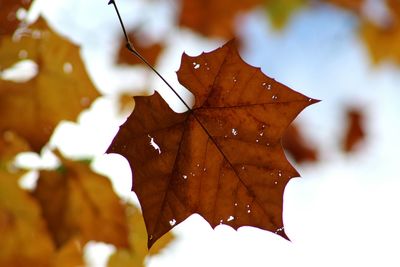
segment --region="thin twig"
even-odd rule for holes
[[[176,91],[154,67],[136,50],[134,48],[132,44],[129,39],[129,36],[128,36],[123,22],[117,6],[115,2],[115,0],[110,0],[107,5],[113,5],[117,14],[119,20],[125,37],[126,43],[126,47],[133,55],[137,57],[145,64],[163,81],[174,93],[185,106],[190,112],[192,110],[189,106],[183,99]]]

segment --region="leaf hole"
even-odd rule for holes
[[[232,129],[231,131],[234,136],[236,136],[238,133],[237,129],[233,128]]]
[[[193,62],[194,69],[199,69],[201,65],[199,63]]]
[[[37,63],[31,60],[25,59],[4,70],[0,74],[0,78],[6,80],[17,82],[26,82],[32,79],[37,76],[39,68]],[[21,50],[19,53],[24,55],[26,51],[24,52],[20,52],[25,50]]]
[[[161,154],[161,150],[159,146],[154,140],[154,138],[149,135],[148,136],[150,139],[150,143],[149,143],[154,149],[158,151],[158,154]]]

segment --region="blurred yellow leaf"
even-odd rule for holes
[[[133,111],[135,105],[133,96],[131,94],[127,93],[121,93],[119,96],[118,102],[119,106],[119,112],[122,114],[126,113],[129,114]]]
[[[133,266],[137,267],[144,266],[144,261],[147,255],[155,255],[159,253],[163,249],[169,245],[175,238],[171,232],[169,232],[159,239],[149,251],[147,247],[147,235],[143,217],[141,213],[138,208],[132,205],[126,205],[127,214],[127,218],[129,229],[129,241],[130,249],[121,249],[116,251],[110,258],[108,263],[108,267]]]
[[[383,61],[388,59],[392,60],[400,65],[400,1],[396,0],[388,0],[387,5],[390,17],[389,15],[386,22],[381,25],[378,25],[371,22],[365,21],[362,25],[361,30],[361,34],[364,41],[369,50],[373,63],[379,63]]]
[[[369,50],[373,63],[378,63],[384,60],[390,59],[400,65],[400,23],[388,25],[384,27],[380,27],[370,22],[364,22],[361,29],[361,34]]]
[[[50,266],[52,253],[54,252],[54,247],[48,232],[44,221],[41,216],[41,212],[39,206],[29,193],[21,189],[18,185],[18,181],[13,174],[2,171],[0,173],[0,266],[24,267],[28,266],[43,267]]]
[[[277,29],[282,29],[286,24],[292,15],[306,4],[306,0],[266,0],[265,3],[266,10],[273,27]]]
[[[43,19],[39,19],[36,23],[27,28],[20,35],[4,37],[0,41],[0,72],[11,67],[22,59],[28,59],[34,61],[38,67],[38,74],[33,78],[24,82],[17,82],[6,80],[0,80],[0,131],[12,130],[27,140],[33,149],[37,152],[47,142],[57,124],[62,120],[75,120],[79,113],[90,105],[99,95],[88,76],[80,56],[79,47],[73,44],[65,38],[60,36],[51,30]]]
[[[83,257],[83,253],[82,249],[81,240],[78,238],[73,238],[68,241],[55,255],[53,267],[84,267],[85,263]]]
[[[82,245],[91,240],[100,241],[113,244],[118,247],[128,247],[128,232],[125,219],[125,212],[124,207],[117,195],[113,191],[111,183],[107,178],[93,172],[87,163],[62,159],[62,165],[58,170],[46,171],[41,170],[37,186],[33,194],[38,200],[42,208],[44,217],[48,223],[49,230],[52,234],[57,246],[60,247],[71,239],[78,236],[82,238]]]
[[[9,171],[10,166],[11,162],[18,153],[28,151],[30,150],[30,148],[26,141],[21,138],[14,133],[10,131],[5,131],[7,132],[0,132],[0,172],[3,171]]]

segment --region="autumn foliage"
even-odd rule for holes
[[[223,223],[237,229],[242,226],[252,226],[275,233],[287,239],[282,218],[283,193],[290,178],[300,176],[294,166],[304,162],[319,163],[319,146],[310,143],[300,123],[290,124],[302,110],[317,101],[291,89],[266,75],[259,68],[248,65],[240,56],[236,43],[230,39],[235,37],[238,44],[241,40],[236,31],[237,19],[250,10],[259,8],[263,11],[277,31],[282,30],[293,14],[302,8],[311,8],[317,5],[332,5],[352,14],[359,20],[359,35],[375,64],[391,59],[397,65],[400,61],[400,5],[398,0],[387,0],[388,18],[383,24],[372,21],[362,12],[366,1],[338,0],[312,1],[305,0],[285,1],[267,0],[221,1],[181,0],[176,25],[176,30],[187,30],[207,38],[222,38],[221,47],[194,57],[183,53],[177,76],[180,83],[194,95],[195,101],[193,108],[184,102],[187,112],[175,113],[156,90],[151,96],[135,96],[135,109],[123,124],[106,152],[122,154],[129,162],[132,173],[132,191],[138,196],[140,207],[128,203],[115,193],[110,179],[93,171],[89,160],[70,159],[48,145],[56,127],[63,121],[74,121],[101,96],[88,74],[80,53],[80,47],[54,31],[42,16],[30,24],[19,18],[20,8],[28,9],[33,2],[28,0],[12,1],[0,1],[0,266],[23,267],[27,266],[50,267],[85,266],[84,248],[91,241],[103,242],[116,247],[108,262],[109,267],[130,266],[143,266],[147,255],[158,253],[176,239],[170,231],[193,214],[200,214],[213,228]],[[355,152],[358,145],[368,138],[364,123],[365,115],[362,109],[345,110],[347,127],[343,129],[342,140],[337,140],[344,153]],[[129,33],[132,46],[151,64],[155,66],[167,43],[161,40],[148,42],[138,36],[134,28]],[[59,162],[57,167],[49,169],[26,169],[16,165],[15,159],[20,153],[29,152],[39,155],[44,151],[51,152]],[[25,80],[13,80],[2,75],[22,62],[31,62],[35,67],[35,72]],[[126,41],[122,37],[114,63],[132,65],[144,63],[126,49]],[[20,181],[28,173],[36,173],[38,178],[34,189],[22,189]],[[132,104],[131,93],[129,97],[123,95],[119,98]]]
[[[26,80],[0,79],[0,250],[0,266],[24,267],[29,266],[48,267],[84,266],[83,248],[90,241],[100,241],[115,245],[117,249],[109,266],[127,266],[123,264],[115,265],[115,261],[120,263],[121,253],[128,255],[128,261],[134,261],[134,266],[142,266],[147,253],[146,242],[139,238],[132,242],[132,232],[136,236],[144,235],[145,231],[140,213],[136,208],[123,202],[115,193],[109,179],[92,171],[89,162],[65,159],[59,152],[54,152],[60,161],[58,169],[39,170],[37,184],[32,193],[20,187],[19,181],[29,170],[21,169],[14,164],[14,157],[20,153],[31,151],[40,152],[48,142],[56,126],[63,120],[76,120],[78,115],[92,103],[100,95],[87,74],[78,46],[53,31],[42,17],[30,25],[21,24],[14,13],[21,7],[28,7],[29,1],[22,1],[18,4],[14,1],[4,1],[0,3],[2,14],[0,44],[0,71],[5,71],[24,61],[30,60],[36,67],[36,73]],[[165,240],[154,248],[155,253],[172,240],[172,235],[167,235]]]

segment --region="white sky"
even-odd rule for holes
[[[397,250],[400,236],[400,184],[396,166],[400,163],[398,155],[400,130],[400,71],[389,64],[373,67],[368,59],[368,53],[356,34],[357,22],[351,15],[326,7],[311,11],[304,11],[295,16],[283,32],[274,32],[260,9],[242,18],[240,32],[247,39],[243,55],[250,64],[260,66],[266,74],[311,97],[323,100],[318,104],[307,108],[297,119],[306,125],[303,130],[322,151],[322,161],[316,164],[295,166],[303,177],[290,180],[285,192],[284,215],[285,229],[292,242],[287,241],[269,232],[245,226],[237,231],[225,226],[219,226],[214,230],[197,214],[174,228],[179,239],[160,255],[148,260],[148,267],[213,266],[299,266],[400,266],[400,254]],[[140,68],[116,67],[112,64],[121,31],[113,7],[107,5],[107,0],[65,1],[36,0],[35,12],[42,11],[55,29],[82,46],[82,53],[92,78],[105,97],[97,101],[90,110],[81,116],[79,123],[62,123],[50,141],[69,156],[95,156],[94,167],[102,172],[109,174],[118,193],[124,198],[137,202],[131,191],[131,178],[128,164],[117,155],[102,155],[124,119],[117,116],[116,97],[118,91],[139,91],[147,83]],[[177,7],[169,0],[159,7],[155,4],[120,0],[118,4],[125,22],[130,26],[140,22],[155,39],[166,36],[169,46],[157,67],[175,88],[180,88],[175,75],[183,51],[193,55],[216,48],[221,44],[221,40],[206,40],[186,30],[171,29]],[[344,108],[349,105],[358,105],[366,110],[367,141],[357,152],[351,155],[343,155],[338,148],[345,116]],[[164,85],[149,73],[149,88],[159,90],[177,110],[182,110]],[[94,261],[92,256],[92,266],[101,267],[105,260]],[[103,247],[97,251],[110,251]]]

